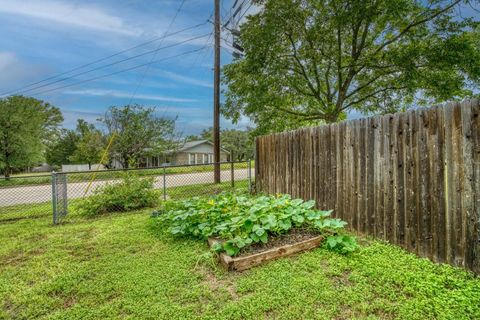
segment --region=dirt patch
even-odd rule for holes
[[[350,271],[347,270],[343,272],[341,273],[343,274],[331,276],[330,279],[336,289],[337,288],[349,286],[353,285],[352,284],[349,279]]]
[[[4,218],[0,218],[0,224],[5,224],[14,223],[22,220],[26,220],[41,219],[47,217],[47,215],[43,215],[41,216],[24,216],[20,217]]]
[[[46,252],[46,250],[42,248],[35,248],[35,249],[27,251],[15,251],[8,255],[0,258],[0,267],[11,266],[17,266],[21,264],[26,262],[34,257],[42,254]]]
[[[204,281],[210,290],[214,292],[225,291],[229,293],[231,300],[238,300],[238,295],[235,286],[232,280],[222,279],[218,279],[212,271],[205,267],[202,267],[200,271],[203,275]]]
[[[76,299],[75,296],[68,296],[64,301],[63,307],[66,309],[70,308],[76,303]]]
[[[319,234],[311,229],[294,228],[289,233],[285,234],[270,236],[266,244],[260,243],[256,243],[250,246],[245,247],[240,251],[238,256],[242,256],[247,255],[254,254],[266,251],[270,249],[293,244],[311,239],[319,236]]]
[[[14,303],[11,298],[7,296],[4,300],[3,307],[4,307],[4,311],[12,317],[12,319],[16,318],[17,314],[17,310],[18,308]]]

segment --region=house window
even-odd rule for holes
[[[208,156],[210,155],[206,154],[203,154],[203,162],[204,164],[208,164],[209,162],[209,158]]]
[[[191,164],[196,164],[196,154],[193,153],[189,153],[188,156],[188,163]]]
[[[213,154],[208,154],[208,163],[213,163]]]

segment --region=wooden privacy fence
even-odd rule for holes
[[[480,274],[480,105],[478,100],[466,101],[390,115],[372,117],[259,137],[256,141],[256,180],[258,190],[270,193],[288,193],[295,197],[316,200],[319,208],[335,210],[335,215],[347,221],[351,229],[397,244],[413,252],[436,261],[464,267]]]

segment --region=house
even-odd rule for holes
[[[53,171],[53,167],[46,163],[42,163],[42,165],[41,166],[33,167],[31,170],[32,173],[42,173],[51,172]]]
[[[64,172],[77,172],[88,171],[95,170],[93,171],[100,170],[104,170],[107,168],[102,164],[69,164],[67,165],[62,165],[61,167],[61,171]]]
[[[139,166],[142,167],[156,167],[166,165],[176,165],[199,164],[204,164],[213,163],[213,155],[214,151],[213,147],[213,143],[207,140],[198,140],[196,141],[190,141],[185,143],[178,149],[174,151],[171,151],[163,155],[153,156],[149,156],[141,159]],[[220,162],[229,161],[230,155],[228,151],[220,147]]]

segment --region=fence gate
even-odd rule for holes
[[[52,172],[52,194],[53,216],[53,223],[56,224],[60,223],[65,216],[67,215],[68,211],[67,182],[67,175],[64,173],[58,173]]]

